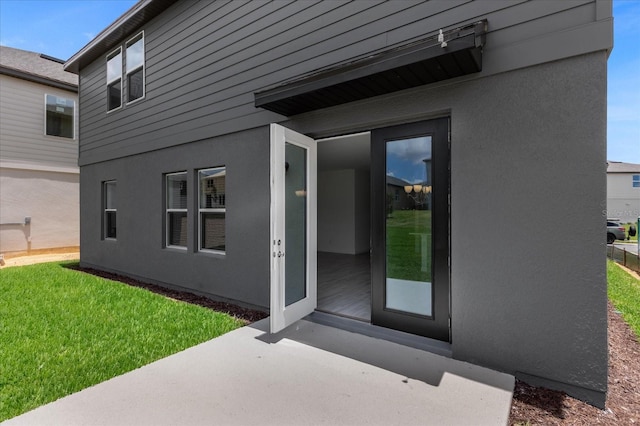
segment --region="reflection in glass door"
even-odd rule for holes
[[[386,281],[385,308],[425,316],[432,316],[432,243],[432,217],[430,205],[432,190],[430,171],[431,159],[431,136],[413,138],[386,142],[386,152],[387,176],[394,178],[387,183],[387,196],[388,204],[386,218]]]
[[[372,238],[371,261],[372,303],[372,323],[378,325],[446,341],[450,340],[449,331],[449,207],[448,202],[449,178],[448,120],[446,118],[372,130],[371,161]]]

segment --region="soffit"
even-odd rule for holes
[[[435,35],[423,40],[361,59],[308,74],[255,93],[255,106],[289,116],[397,91],[482,71],[482,53],[488,21],[484,20],[459,28],[443,32],[442,36]]]

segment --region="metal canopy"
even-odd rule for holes
[[[290,116],[431,83],[482,71],[482,49],[488,21],[484,20],[473,24],[444,33],[440,42],[437,36],[359,60],[316,72],[255,93],[255,106],[263,108],[286,116]]]

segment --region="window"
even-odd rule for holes
[[[136,100],[143,98],[145,93],[144,86],[144,81],[145,77],[144,72],[145,65],[144,44],[144,33],[141,33],[126,43],[126,59],[127,102],[130,103]]]
[[[103,183],[104,214],[104,226],[103,235],[105,239],[116,239],[116,217],[117,213],[116,204],[116,180],[112,181],[107,181]]]
[[[121,107],[122,103],[122,49],[119,48],[107,56],[107,110],[110,111]]]
[[[226,179],[226,167],[216,167],[198,171],[199,201],[199,217],[198,221],[199,235],[199,250],[204,251],[208,251],[225,252],[225,231],[226,197],[225,187]]]
[[[166,174],[166,246],[186,248],[187,244],[187,173],[185,172]]]
[[[635,188],[640,188],[640,175],[633,175],[632,178],[632,187]]]
[[[47,94],[45,97],[45,135],[69,138],[74,139],[74,118],[75,102],[74,100]]]

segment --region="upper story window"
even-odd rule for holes
[[[166,247],[174,247],[187,248],[187,173],[185,172],[166,174]]]
[[[226,167],[218,167],[214,168],[198,170],[199,208],[198,226],[199,240],[199,251],[207,251],[224,252],[226,248],[225,238],[226,230]]]
[[[632,178],[632,187],[635,188],[640,188],[640,175],[633,175]]]
[[[45,97],[45,135],[62,137],[74,139],[74,119],[75,101],[67,98],[47,94]]]
[[[110,111],[121,107],[122,103],[122,48],[119,48],[107,56],[107,110]]]
[[[144,81],[145,77],[144,73],[145,67],[144,38],[144,33],[142,32],[126,43],[126,55],[125,59],[126,63],[127,101],[129,103],[144,97],[145,93]]]
[[[116,205],[116,192],[117,186],[115,180],[103,182],[104,217],[103,222],[104,223],[103,238],[108,239],[116,239],[116,232],[117,228],[116,223],[117,210]]]

